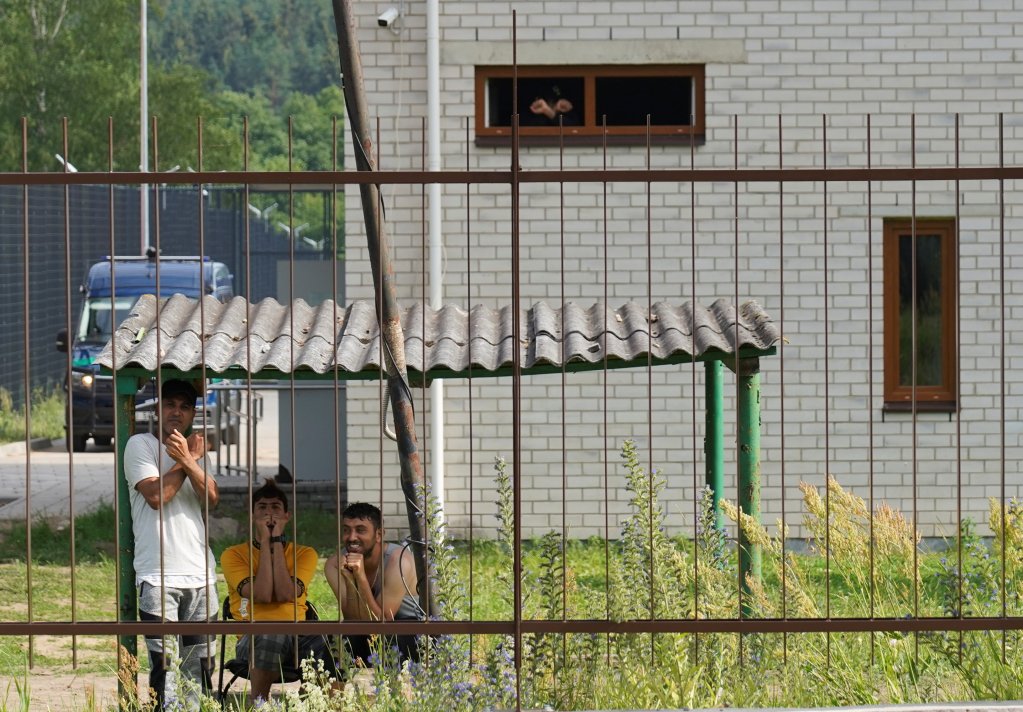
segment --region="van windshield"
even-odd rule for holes
[[[77,335],[77,339],[81,341],[99,341],[106,342],[112,335],[112,327],[118,325],[128,316],[135,301],[135,298],[114,298],[115,313],[111,319],[111,298],[86,299]]]

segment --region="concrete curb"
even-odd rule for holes
[[[26,443],[23,439],[19,441],[13,442],[0,445],[0,455],[12,456],[26,453]],[[54,442],[59,442],[48,438],[36,438],[29,441],[29,446],[32,451],[37,451],[47,449],[53,446]]]

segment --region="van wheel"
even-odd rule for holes
[[[88,435],[75,435],[72,439],[68,439],[69,451],[76,452],[84,452],[86,449],[86,444],[88,439]]]
[[[93,439],[98,447],[110,447],[112,443],[112,437],[106,436],[108,437],[94,437]]]

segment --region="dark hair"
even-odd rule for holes
[[[253,492],[252,497],[252,508],[254,509],[257,502],[264,499],[279,499],[283,504],[284,510],[288,512],[288,500],[286,494],[278,487],[274,478],[266,478],[262,486]]]
[[[166,399],[179,396],[183,398],[188,404],[194,407],[196,399],[198,398],[198,393],[194,385],[187,381],[180,379],[171,379],[163,382],[161,389],[161,399]]]
[[[377,530],[382,528],[382,517],[381,510],[377,507],[371,504],[364,502],[355,502],[348,505],[342,512],[342,519],[366,519],[371,521]]]

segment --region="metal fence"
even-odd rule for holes
[[[0,318],[0,325],[6,333],[21,332],[26,290],[23,268],[26,263],[33,324],[29,354],[33,364],[31,386],[45,388],[64,379],[64,360],[53,348],[54,334],[66,325],[65,242],[68,247],[72,311],[77,315],[81,306],[79,287],[88,267],[108,254],[127,255],[140,254],[140,191],[134,187],[85,184],[70,186],[66,193],[57,185],[38,185],[30,187],[26,201],[20,188],[10,184],[0,187],[0,295],[7,306]],[[159,223],[163,255],[196,255],[199,248],[198,226],[200,209],[206,238],[206,256],[232,266],[242,264],[241,246],[247,229],[249,234],[251,274],[235,271],[236,288],[259,298],[278,295],[277,262],[289,260],[290,248],[280,231],[264,218],[250,219],[237,186],[208,186],[201,202],[195,185],[157,186],[149,192],[151,233]],[[22,344],[10,338],[0,346],[0,386],[10,391],[16,404],[21,404],[23,375],[21,364]],[[296,257],[303,260],[326,258],[301,246]],[[28,257],[24,254],[23,228],[28,225]]]
[[[854,151],[860,164],[829,168],[828,117],[821,121],[818,167],[785,168],[785,125],[779,116],[774,160],[766,138],[755,168],[740,164],[740,120],[734,117],[733,166],[700,167],[695,143],[674,155],[675,167],[652,167],[649,141],[640,167],[566,170],[564,143],[546,167],[525,167],[513,140],[507,168],[441,171],[201,172],[192,174],[82,173],[0,175],[0,186],[22,190],[23,285],[29,283],[32,190],[63,191],[65,207],[76,186],[174,185],[239,186],[243,196],[262,185],[284,190],[311,186],[334,194],[372,183],[425,203],[425,186],[440,182],[465,214],[451,219],[462,310],[491,297],[480,285],[506,285],[510,334],[527,341],[538,336],[523,330],[528,298],[546,295],[558,307],[592,292],[600,305],[631,298],[645,310],[644,343],[631,359],[594,359],[573,386],[580,361],[569,362],[566,321],[556,322],[565,358],[533,371],[517,359],[492,382],[470,354],[468,369],[441,368],[427,376],[459,379],[457,433],[466,497],[446,496],[445,514],[468,543],[465,614],[417,624],[338,621],[147,623],[134,621],[126,505],[119,499],[120,619],[81,620],[74,611],[75,549],[71,546],[71,620],[33,620],[32,547],[28,545],[27,620],[0,622],[0,635],[122,636],[245,632],[399,633],[511,637],[516,672],[539,635],[599,635],[609,662],[616,635],[684,634],[694,641],[717,634],[825,634],[829,660],[832,634],[1018,631],[1023,625],[1016,593],[1017,467],[1015,332],[1020,276],[1016,240],[1019,167],[961,161],[958,117],[945,163],[918,166],[913,116],[907,166],[873,155],[870,117]],[[710,293],[736,305],[753,296],[784,338],[763,355],[758,407],[745,421],[705,418],[703,414],[738,412],[749,388],[739,353],[697,353],[699,319],[691,315],[688,359],[655,352],[654,303],[672,289],[680,300],[696,303]],[[933,352],[921,356],[924,266],[920,261],[923,220],[946,217],[954,233],[952,263],[952,332],[941,335],[951,347],[954,404],[936,411],[925,399],[932,384],[918,382]],[[985,605],[969,601],[971,583],[960,528],[975,487],[992,496],[989,551],[999,586]],[[482,620],[475,599],[482,565],[472,557],[477,539],[500,537],[496,515],[507,516],[509,615]],[[559,603],[542,615],[527,610],[526,530],[553,522],[558,541],[549,583]],[[479,496],[494,489],[477,479],[492,448],[482,441],[493,400],[505,414],[508,461],[507,510]],[[568,540],[594,523],[600,534],[604,570],[587,573],[594,608],[571,612],[575,579]],[[413,259],[398,262],[394,281],[410,280],[426,302],[425,247],[418,214],[400,232]],[[929,529],[931,538],[948,537],[944,598],[925,595],[924,559],[929,551],[921,531],[944,516],[946,527]],[[891,343],[885,299],[900,290],[910,296],[894,306],[908,377],[885,382]],[[638,438],[650,455],[628,481],[612,473],[620,434]],[[27,384],[36,323],[32,293],[23,290],[20,335]],[[384,503],[399,487],[385,454],[394,446],[378,436],[378,499]],[[634,557],[647,574],[627,595],[614,570],[618,556]],[[836,581],[863,583],[856,607],[834,608]],[[673,282],[654,283],[655,266],[664,258],[686,267]],[[739,374],[733,389],[722,384],[701,361],[722,363]],[[456,336],[424,318],[419,324],[422,343]],[[760,530],[760,501],[783,523],[776,536]],[[807,546],[818,553],[824,570],[811,575],[798,564]],[[720,514],[720,499],[738,501],[754,520]],[[321,443],[335,449],[338,484],[352,457],[335,443]],[[944,488],[945,510],[924,507],[931,486]],[[356,375],[334,367],[318,377],[335,385]],[[248,226],[237,249],[246,264],[255,249]],[[888,238],[884,220],[908,216],[908,227]],[[575,477],[586,477],[584,509],[574,508]],[[846,467],[853,487],[829,486],[829,476]],[[906,507],[905,517],[884,507],[882,488]],[[63,250],[70,255],[74,225],[65,209]],[[572,454],[568,444],[575,435],[591,439],[586,452]],[[883,423],[902,418],[898,437],[878,434]],[[610,331],[603,311],[598,343],[606,354]],[[584,187],[598,198],[595,210],[575,200]],[[994,154],[1003,157],[1006,141],[1000,116]],[[737,443],[718,452],[708,443],[726,434]],[[473,342],[482,326],[470,320],[461,339]],[[714,597],[721,580],[731,581],[724,605]],[[304,515],[298,484],[291,484],[298,520]],[[908,266],[898,260],[903,233],[908,234]],[[534,209],[549,227],[528,232]],[[427,347],[411,386],[423,385]],[[800,524],[804,543],[798,547],[786,529]],[[524,512],[525,503],[545,499],[552,507]],[[665,513],[656,497],[671,492],[672,513]],[[612,597],[625,595],[637,600],[615,611]],[[664,393],[687,393],[689,402],[666,402]],[[110,222],[110,253],[123,249]],[[495,207],[508,213],[481,218],[476,210]],[[900,402],[884,390],[890,386],[910,393]],[[551,411],[552,421],[531,420],[534,410]],[[74,276],[66,269],[61,286],[70,295]],[[546,271],[524,265],[542,253]],[[739,472],[750,457],[751,476],[740,483]],[[532,377],[544,379],[542,392],[529,390]],[[298,343],[294,315],[285,332]],[[472,252],[489,250],[485,269]],[[666,483],[653,472],[672,466]],[[715,496],[701,504],[705,482]],[[891,284],[883,270],[896,259]],[[284,380],[313,377],[293,370]],[[932,195],[951,196],[939,209]],[[24,477],[33,478],[29,451]],[[679,516],[666,534],[666,516]],[[841,452],[851,437],[855,454]],[[257,299],[245,281],[247,301]],[[663,586],[674,575],[680,587]]]

